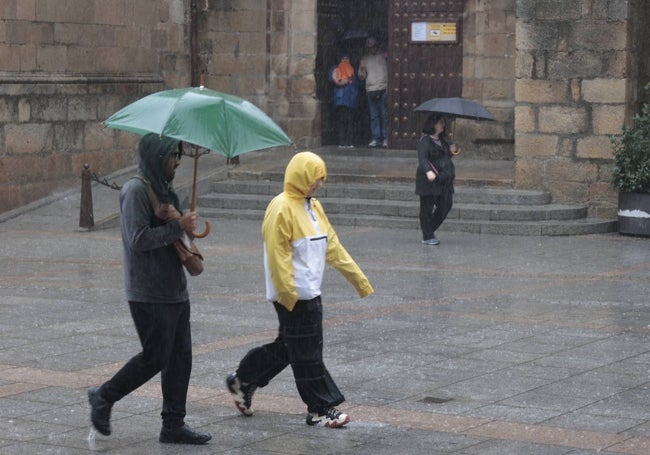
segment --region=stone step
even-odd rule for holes
[[[611,232],[616,229],[616,222],[611,220],[592,218],[587,218],[576,220],[558,220],[522,222],[518,221],[491,221],[447,219],[438,231],[445,232],[462,232],[482,234],[541,236],[581,235]],[[352,219],[343,215],[328,216],[333,225],[352,225],[362,227],[375,226],[419,230],[419,222],[414,219],[379,217],[356,217]]]
[[[535,205],[517,206],[519,205],[501,205],[493,204],[489,205],[481,204],[466,204],[461,203],[455,204],[447,219],[472,220],[497,221],[521,221],[574,220],[586,218],[588,214],[588,205],[569,205],[557,204]],[[456,217],[456,210],[458,213]]]
[[[567,220],[583,218],[587,216],[588,209],[587,205],[564,205],[556,204],[534,205],[521,205],[477,204],[455,203],[447,219],[498,221],[530,221],[553,220]],[[403,201],[351,198],[340,198],[327,196],[319,198],[329,216],[336,214],[344,214],[351,217],[363,215],[410,218],[417,219],[419,212],[419,200]],[[198,198],[202,213],[206,208],[225,209],[265,210],[273,195],[246,194],[209,193]]]
[[[467,232],[521,235],[569,235],[612,231],[616,225],[610,220],[588,219],[588,207],[584,205],[552,204],[550,193],[543,191],[513,190],[514,167],[512,161],[473,160],[455,158],[457,177],[453,208],[441,229]],[[417,162],[413,150],[359,149],[341,150],[335,148],[322,152],[328,166],[328,180],[318,195],[333,223],[343,225],[374,226],[378,225],[398,228],[419,229],[419,199],[414,193],[414,175]],[[209,193],[199,197],[199,210],[202,216],[208,216],[262,220],[264,211],[270,200],[282,191],[285,167],[289,157],[285,160],[270,160],[263,168],[244,165],[229,169],[227,180],[212,182]]]
[[[595,234],[611,232],[616,230],[616,221],[597,218],[586,218],[577,220],[532,221],[527,222],[515,221],[495,221],[447,219],[440,228],[440,232],[463,232],[481,234],[515,235],[530,236],[554,236]],[[362,215],[352,217],[345,214],[327,214],[330,220],[335,226],[376,227],[402,229],[409,229],[414,231],[414,238],[419,238],[419,221],[413,218],[389,217]],[[237,219],[256,220],[261,224],[263,219],[264,211],[247,209],[219,209],[207,208],[201,210],[201,216],[215,219],[217,224],[219,219]]]
[[[406,173],[400,170],[400,172],[386,172],[382,174],[374,174],[368,173],[360,174],[354,171],[347,173],[343,171],[338,171],[328,168],[328,173],[327,182],[332,183],[345,183],[349,184],[354,183],[376,184],[383,183],[399,183],[404,184],[413,182],[415,174],[414,168],[410,172]],[[512,178],[493,177],[480,175],[457,175],[455,181],[456,185],[462,186],[483,187],[511,188],[513,184]],[[249,171],[242,169],[236,169],[229,172],[229,179],[250,181],[255,180],[282,181],[284,177],[284,171]]]
[[[494,139],[490,140],[478,140],[469,147],[461,145],[463,152],[455,159],[460,160],[467,159],[471,160],[492,161],[514,161],[514,155],[511,150],[504,151],[503,148],[512,149],[514,145],[514,140],[505,139],[497,140]],[[398,149],[376,148],[357,146],[351,149],[341,149],[336,146],[323,146],[318,149],[319,155],[326,159],[331,158],[336,158],[341,156],[358,157],[367,157],[390,158],[416,155],[415,149]]]
[[[347,155],[340,151],[324,156],[328,169],[328,183],[354,183],[379,184],[383,183],[412,184],[414,180],[417,166],[417,159],[414,151],[398,151],[379,149],[388,156],[367,156]],[[461,159],[455,159],[456,167],[456,185],[461,186],[474,186],[502,188],[512,188],[514,179],[514,162],[505,160],[498,161]],[[270,163],[262,169],[251,164],[238,166],[229,171],[229,179],[252,181],[256,180],[283,181],[287,160],[274,161]]]
[[[364,147],[357,147],[350,149],[340,149],[336,146],[332,147],[324,146],[319,148],[318,153],[326,162],[338,159],[372,158],[387,159],[398,159],[411,158],[416,155],[416,151],[407,149],[374,148]]]
[[[551,202],[551,197],[548,192],[540,191],[507,189],[503,188],[483,188],[456,186],[456,192],[454,196],[454,203],[530,205],[543,205]],[[354,198],[401,201],[417,201],[417,197],[414,193],[414,184],[395,184],[387,185],[365,184],[328,184],[319,191],[319,198],[333,197],[346,198]],[[273,196],[280,193],[283,188],[283,184],[277,181],[255,180],[251,181],[241,180],[225,180],[212,183],[211,190],[216,193],[235,194],[252,194]]]
[[[462,142],[459,144],[463,150],[461,154],[455,159],[467,159],[487,161],[489,160],[510,161],[514,161],[514,139],[477,139],[472,144],[467,144]],[[394,149],[372,148],[361,146],[356,146],[352,149],[340,149],[336,146],[323,146],[319,148],[318,153],[325,158],[334,157],[342,155],[357,157],[364,157],[371,156],[384,158],[391,158],[397,156],[406,156],[415,154],[415,149]]]
[[[387,159],[398,159],[402,160],[407,159],[416,160],[417,154],[416,149],[402,149],[380,148],[358,147],[351,149],[340,149],[337,147],[325,146],[319,148],[317,153],[325,160],[327,164],[342,159],[347,159],[354,160],[358,159],[367,162],[369,158],[377,159],[377,162],[382,162]]]
[[[456,186],[455,190],[454,201],[465,203],[496,204],[525,205],[541,205],[551,203],[552,199],[551,194],[545,191],[531,190],[523,190],[482,187],[477,188],[473,187]]]

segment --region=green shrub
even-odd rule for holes
[[[632,127],[624,126],[622,135],[612,139],[614,150],[614,164],[612,176],[612,184],[620,191],[627,192],[650,193],[650,104],[644,104],[641,113],[634,116],[634,123]],[[646,91],[650,96],[650,90],[647,86]]]

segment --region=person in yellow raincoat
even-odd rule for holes
[[[306,424],[334,428],[346,425],[350,420],[349,416],[335,408],[344,401],[344,397],[327,371],[322,358],[323,337],[322,324],[321,285],[326,263],[334,267],[354,286],[360,297],[368,296],[374,292],[370,282],[340,242],[321,205],[313,196],[327,179],[326,163],[317,155],[311,152],[300,152],[293,157],[286,168],[283,191],[270,202],[266,210],[262,227],[267,300],[273,302],[279,321],[279,336],[271,343],[250,350],[241,361],[236,372],[229,375],[226,382],[240,412],[247,416],[253,415],[252,397],[257,387],[263,387],[287,366],[291,365],[300,396],[307,406]]]

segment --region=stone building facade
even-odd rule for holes
[[[641,0],[575,0],[551,1],[517,0],[515,100],[515,127],[516,185],[521,188],[540,188],[550,190],[554,200],[560,202],[589,202],[593,215],[614,216],[615,194],[610,185],[612,150],[610,137],[621,133],[621,127],[637,110],[650,74],[647,67],[648,46],[650,41],[647,29],[648,4]]]
[[[445,20],[444,6],[460,8],[458,45],[462,53],[462,96],[486,105],[498,122],[457,121],[456,132],[468,156],[515,160],[515,187],[549,190],[556,202],[588,202],[594,215],[613,216],[616,196],[609,183],[611,160],[610,135],[619,133],[621,125],[629,120],[640,104],[643,85],[648,81],[646,20],[649,8],[643,0],[361,0],[164,0],[154,3],[143,0],[0,0],[0,211],[11,209],[74,181],[85,161],[101,174],[134,162],[135,139],[132,135],[101,129],[100,122],[120,107],[152,91],[192,84],[198,72],[206,72],[206,86],[250,99],[283,126],[299,147],[313,147],[327,141],[329,88],[323,84],[325,67],[333,62],[337,40],[344,30],[370,30],[382,37],[388,53],[389,71],[398,67],[390,58],[398,44],[406,49],[412,44],[396,41],[396,24],[409,20]],[[414,73],[405,75],[405,88],[429,84]],[[397,109],[397,103],[389,115],[398,120]],[[428,16],[427,5],[439,13]]]
[[[122,106],[145,94],[171,86],[187,85],[189,81],[189,55],[187,49],[187,12],[183,0],[163,0],[155,2],[138,0],[0,0],[0,212],[20,206],[78,182],[83,163],[90,163],[93,170],[101,174],[133,164],[135,136],[102,129],[100,122]]]

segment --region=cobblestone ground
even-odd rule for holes
[[[158,377],[113,407],[113,435],[104,438],[90,430],[86,388],[106,379],[139,348],[122,290],[121,242],[118,229],[84,232],[75,231],[79,207],[73,198],[66,197],[0,224],[0,453],[8,455],[33,453],[72,454],[94,451],[124,454],[306,454],[310,453],[487,455],[492,454],[650,454],[650,314],[648,310],[650,267],[650,240],[610,235],[556,238],[483,236],[464,234],[440,234],[441,247],[421,246],[418,232],[377,228],[338,228],[339,236],[376,287],[376,294],[360,301],[349,284],[332,269],[327,270],[324,288],[326,364],[346,396],[344,408],[353,418],[347,429],[332,430],[304,425],[305,408],[298,397],[289,368],[254,396],[255,417],[240,417],[224,387],[224,379],[248,349],[275,337],[275,312],[264,300],[260,221],[212,221],[214,234],[198,243],[206,257],[205,274],[190,279],[194,356],[187,423],[213,434],[212,443],[197,448],[159,444],[161,402]]]

